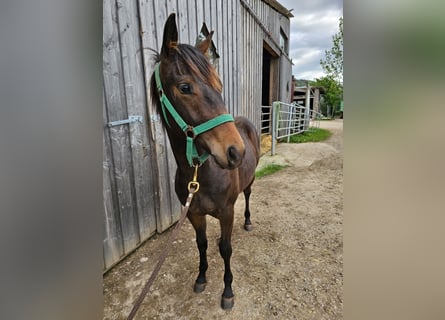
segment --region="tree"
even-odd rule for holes
[[[321,109],[322,113],[328,116],[334,116],[337,107],[339,106],[343,96],[343,89],[342,84],[334,79],[330,76],[323,76],[325,77],[315,79],[311,86],[320,86],[324,88],[326,92],[323,96],[324,100],[321,105]]]
[[[322,68],[326,75],[321,78],[315,79],[314,85],[322,86],[327,90],[324,96],[325,104],[324,108],[327,115],[327,106],[332,107],[332,117],[335,113],[336,109],[340,104],[343,99],[343,22],[342,16],[339,20],[339,32],[332,37],[333,41],[333,46],[329,51],[325,50],[325,59],[321,59],[320,62]]]
[[[325,60],[321,59],[320,63],[326,75],[329,76],[340,83],[342,83],[343,77],[343,19],[344,18],[340,17],[339,22],[339,32],[332,37],[333,43],[333,47],[328,51],[327,49],[325,52]]]

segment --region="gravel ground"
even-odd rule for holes
[[[343,120],[321,121],[319,126],[333,132],[332,137],[323,143],[287,144],[278,144],[276,156],[263,155],[259,166],[272,162],[289,165],[275,174],[256,180],[252,188],[251,207],[253,231],[247,232],[242,228],[243,220],[244,199],[241,194],[235,206],[235,224],[232,239],[233,252],[232,257],[233,287],[235,295],[235,307],[227,312],[219,307],[223,286],[223,263],[218,250],[219,226],[217,220],[208,217],[208,252],[209,268],[207,274],[207,287],[203,293],[195,294],[192,289],[198,270],[199,258],[192,227],[188,221],[183,226],[162,269],[151,290],[138,312],[135,319],[316,319],[342,319],[343,311],[342,287],[343,283],[343,241],[342,232],[343,210]],[[125,319],[151,272],[168,236],[168,231],[149,240],[104,276],[104,319]]]

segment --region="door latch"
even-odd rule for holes
[[[132,123],[137,122],[142,123],[143,119],[143,117],[139,115],[132,115],[134,116],[129,116],[129,118],[128,119],[115,121],[109,122],[107,124],[108,127],[118,126],[119,125]]]

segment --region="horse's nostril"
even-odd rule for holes
[[[235,167],[239,165],[241,159],[241,155],[239,151],[233,146],[230,146],[227,151],[227,156],[229,163],[232,167]]]
[[[231,146],[230,146],[228,150],[228,154],[229,158],[235,160],[239,158],[239,153],[235,147]]]

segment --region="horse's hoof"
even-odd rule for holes
[[[245,224],[244,227],[245,230],[248,231],[252,231],[253,229],[253,228],[252,224]]]
[[[193,289],[195,293],[200,293],[204,291],[206,286],[206,282],[202,283],[195,282],[194,287],[194,289]]]
[[[233,308],[234,304],[234,297],[228,298],[222,297],[221,304],[222,309],[227,310],[229,310]]]

